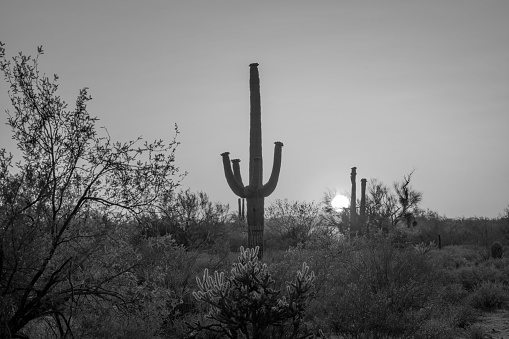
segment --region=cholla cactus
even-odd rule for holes
[[[428,244],[422,242],[413,246],[416,251],[421,254],[425,254],[431,251],[432,250],[437,248],[437,246],[434,241],[432,241]]]
[[[199,291],[192,293],[195,298],[210,305],[210,310],[206,317],[216,322],[205,326],[198,322],[192,328],[197,331],[211,331],[219,333],[229,338],[261,338],[271,338],[277,330],[286,325],[291,325],[292,329],[288,332],[287,338],[306,338],[309,334],[303,327],[303,320],[305,309],[311,297],[314,284],[315,276],[304,262],[301,270],[297,271],[296,278],[291,282],[287,282],[286,296],[278,298],[280,292],[274,288],[274,281],[269,273],[267,265],[262,263],[258,259],[258,246],[254,249],[245,249],[241,247],[238,262],[234,263],[229,276],[216,272],[211,276],[206,268],[202,279],[197,278]]]

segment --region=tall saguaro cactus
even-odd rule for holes
[[[235,194],[241,198],[246,198],[247,204],[248,240],[248,248],[255,248],[259,246],[258,254],[261,259],[263,255],[264,206],[264,198],[269,196],[276,189],[280,171],[283,142],[275,141],[274,158],[272,173],[267,183],[263,184],[262,138],[261,129],[261,116],[260,83],[257,62],[250,65],[250,136],[249,159],[249,184],[244,187],[240,171],[240,159],[233,159],[230,164],[229,152],[225,152],[221,154],[226,178],[228,185]]]

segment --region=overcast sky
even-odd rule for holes
[[[422,206],[449,217],[472,216],[496,217],[509,203],[509,0],[345,1],[136,1],[124,0],[46,1],[2,0],[0,4],[0,39],[11,57],[20,51],[36,55],[36,46],[43,45],[45,52],[39,63],[43,72],[60,75],[61,96],[72,106],[81,87],[88,87],[93,99],[88,106],[89,113],[100,118],[99,125],[107,127],[112,138],[124,141],[142,135],[145,139],[172,138],[174,122],[180,128],[177,166],[189,173],[182,185],[196,191],[204,191],[215,201],[227,203],[236,209],[236,197],[230,190],[224,177],[220,153],[229,151],[232,158],[240,158],[242,174],[247,178],[249,135],[249,63],[260,63],[262,118],[265,178],[270,176],[274,141],[284,142],[281,174],[278,186],[268,201],[280,198],[303,201],[319,201],[328,188],[347,193],[350,189],[350,167],[357,166],[358,178],[376,178],[390,185],[414,169],[413,187],[423,193]],[[11,109],[6,82],[0,82],[0,111]],[[0,128],[1,147],[13,148],[8,127],[2,124]]]

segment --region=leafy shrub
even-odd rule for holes
[[[489,311],[500,308],[507,304],[509,295],[508,292],[502,283],[496,282],[484,282],[478,286],[471,298],[471,302],[472,306],[478,309],[485,311]]]
[[[269,272],[267,265],[260,262],[257,257],[259,248],[245,250],[241,247],[238,262],[233,264],[230,276],[225,276],[224,272],[219,273],[215,271],[211,276],[206,268],[202,279],[197,278],[199,291],[193,293],[195,298],[210,305],[209,313],[205,317],[214,322],[206,324],[198,322],[191,326],[197,336],[200,332],[221,334],[229,338],[237,338],[240,333],[245,338],[274,338],[278,337],[293,338],[307,334],[307,330],[304,321],[306,307],[312,295],[313,284],[315,279],[314,273],[309,271],[309,267],[304,263],[293,281],[287,283],[286,296],[279,297],[280,291],[274,288],[274,280]]]
[[[507,278],[502,275],[501,271],[497,270],[494,266],[488,265],[483,264],[478,266],[470,267],[462,267],[452,272],[455,276],[458,283],[461,283],[466,290],[471,291],[477,288],[477,286],[486,281],[489,282],[493,282],[502,281]]]
[[[457,305],[452,306],[447,309],[447,316],[448,320],[453,327],[460,328],[467,328],[473,324],[477,321],[479,316],[478,313],[469,303],[464,302]]]
[[[402,250],[394,248],[389,241],[377,239],[368,243],[366,247],[352,252],[343,257],[342,261],[332,273],[331,284],[328,290],[328,297],[322,301],[323,313],[327,315],[327,319],[331,330],[337,334],[357,336],[372,332],[382,335],[401,336],[410,336],[416,333],[422,325],[430,316],[434,300],[438,298],[437,277],[433,268],[424,255],[417,253],[411,248]]]
[[[460,302],[465,299],[468,295],[468,292],[462,284],[458,283],[453,283],[445,285],[440,292],[441,296],[441,300],[447,303],[451,303],[456,304]]]
[[[497,241],[496,241],[492,243],[490,251],[491,255],[492,258],[497,259],[502,258],[503,253],[503,249],[501,243]]]
[[[413,337],[415,339],[449,339],[454,337],[455,329],[450,326],[447,322],[442,319],[431,319],[422,325],[422,329],[421,327]]]

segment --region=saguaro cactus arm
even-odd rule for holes
[[[234,193],[238,196],[242,198],[246,197],[244,190],[244,188],[242,184],[238,182],[232,170],[231,164],[230,163],[229,152],[225,152],[221,154],[223,162],[224,170],[226,179],[229,186]]]
[[[280,172],[282,156],[282,151],[283,143],[279,141],[275,142],[273,167],[272,170],[271,175],[268,182],[262,187],[261,192],[262,197],[268,197],[276,188]]]
[[[234,176],[238,183],[243,187],[245,187],[244,186],[240,170],[240,164],[239,164],[241,160],[239,159],[235,159],[231,160],[231,164],[232,162]]]

